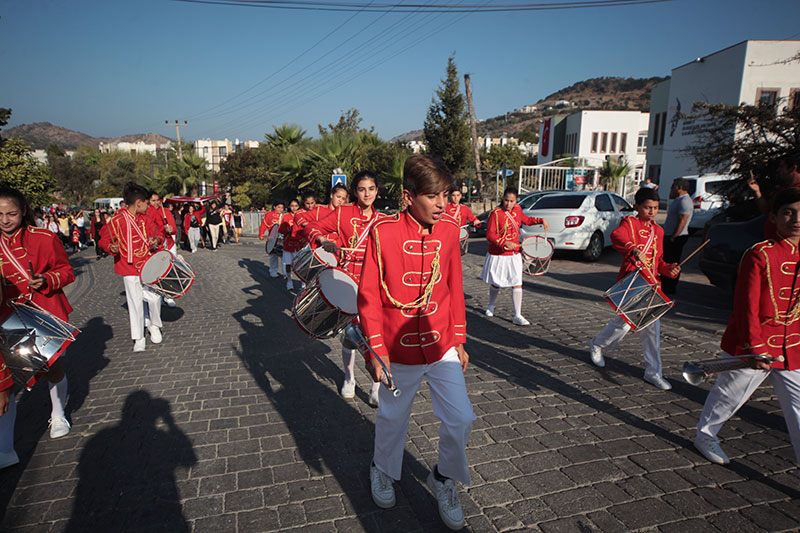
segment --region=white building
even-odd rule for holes
[[[519,112],[528,114],[536,112],[537,108],[535,105],[528,105],[521,107],[519,110]]]
[[[661,197],[666,199],[672,182],[676,177],[700,173],[695,161],[685,154],[684,150],[696,143],[705,126],[704,120],[688,118],[694,102],[702,101],[736,106],[740,104],[767,105],[775,108],[777,112],[800,104],[800,40],[785,41],[745,41],[672,69],[671,79],[654,87],[651,108],[650,137],[648,143],[648,157],[652,150],[656,157],[648,160],[648,173],[658,181]],[[668,97],[664,99],[665,83],[668,88]]]
[[[259,145],[260,145],[259,141],[241,141],[237,138],[234,143],[234,150],[236,151],[252,149],[258,149]]]
[[[232,150],[232,145],[231,141],[227,139],[221,140],[202,139],[194,141],[193,146],[196,154],[206,160],[206,169],[213,171],[219,171],[221,162],[225,160]]]
[[[154,155],[160,150],[168,149],[170,145],[166,144],[146,143],[142,141],[132,142],[126,142],[100,142],[99,147],[99,151],[103,153],[109,153],[113,151],[121,151],[133,154],[137,154],[148,153]]]
[[[412,140],[407,143],[408,148],[412,150],[414,154],[423,153],[426,148],[426,144],[421,140]]]
[[[585,160],[588,166],[600,167],[608,157],[622,157],[637,170],[643,173],[646,157],[646,142],[649,114],[637,111],[586,110],[577,112],[567,116],[550,117],[544,120],[540,128],[539,156],[538,161],[539,165],[548,163],[559,157],[568,155]]]
[[[46,150],[42,149],[37,149],[30,152],[31,156],[35,159],[42,164],[48,164],[47,154]],[[65,151],[65,155],[71,158],[74,156],[75,151],[71,150]]]

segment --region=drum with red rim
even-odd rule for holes
[[[674,304],[662,291],[651,273],[647,270],[640,268],[630,273],[606,291],[604,295],[606,299],[618,315],[622,318],[636,331],[644,329],[652,324],[672,308]]]
[[[326,251],[322,248],[313,248],[307,247],[300,251],[296,256],[292,264],[292,270],[301,281],[308,283],[324,269],[338,266],[338,261],[335,255]]]
[[[140,278],[143,284],[166,298],[177,299],[184,295],[194,282],[195,274],[190,265],[180,256],[174,256],[166,250],[160,250],[151,256],[145,263],[140,274]]]
[[[524,239],[521,244],[520,248],[523,261],[523,273],[532,276],[540,276],[546,274],[549,269],[550,264],[554,251],[554,246],[549,240],[541,236],[531,236]]]
[[[466,254],[468,250],[468,240],[469,234],[467,226],[461,226],[459,233],[459,242],[462,256]]]
[[[344,328],[355,320],[358,312],[357,305],[358,283],[353,275],[339,267],[331,267],[321,271],[295,299],[292,309],[293,316],[299,327],[309,335],[321,339],[332,338],[339,334]]]

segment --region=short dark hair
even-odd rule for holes
[[[688,191],[688,183],[689,183],[687,179],[680,177],[681,178],[676,178],[673,182],[673,186],[676,188],[680,188]]]
[[[778,192],[773,201],[772,212],[773,214],[777,214],[781,207],[790,204],[800,202],[800,189],[796,187],[790,187]]]
[[[659,195],[655,189],[647,188],[640,188],[635,194],[634,201],[635,205],[642,205],[645,201],[651,200],[659,202]]]
[[[333,195],[339,190],[343,190],[346,194],[347,192],[348,194],[347,187],[341,183],[338,183],[332,187],[329,194],[332,196]]]
[[[452,174],[444,162],[439,159],[428,156],[417,154],[407,158],[404,164],[403,177],[403,188],[409,191],[412,195],[427,194],[437,194],[444,191],[448,191],[453,183],[453,178]]]
[[[124,187],[123,194],[123,199],[129,206],[134,204],[137,200],[141,200],[145,201],[150,199],[150,195],[146,188],[143,187],[134,182],[127,182]]]
[[[35,226],[36,224],[32,209],[31,208],[27,199],[22,192],[17,189],[10,187],[0,187],[0,198],[5,198],[9,199],[16,204],[18,209],[22,212],[22,226]]]
[[[153,195],[159,196],[160,199],[160,194],[155,190],[151,190],[150,189],[148,198],[152,198]]]
[[[514,187],[507,187],[503,192],[503,197],[507,194],[512,194],[516,197],[518,197],[518,190]]]
[[[783,163],[786,167],[790,169],[796,166],[800,169],[800,154],[794,153],[787,153],[779,158],[779,163]]]
[[[316,202],[316,194],[311,190],[305,190],[305,191],[301,193],[301,199],[303,202],[308,198],[314,198]]]
[[[283,205],[285,208],[285,202],[281,201],[277,201],[273,203],[273,210],[276,206],[280,205]]]

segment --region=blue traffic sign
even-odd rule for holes
[[[339,184],[346,186],[346,175],[344,174],[333,174],[331,178],[331,187],[333,187]]]

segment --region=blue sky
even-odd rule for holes
[[[189,120],[181,135],[187,139],[220,138],[261,140],[277,123],[297,123],[316,136],[317,124],[335,122],[343,110],[355,107],[384,140],[422,126],[427,109],[444,72],[448,56],[454,51],[459,73],[471,73],[476,116],[486,119],[530,103],[575,82],[597,76],[668,76],[671,68],[746,39],[800,39],[800,2],[793,0],[679,0],[660,4],[575,10],[469,14],[330,13],[191,4],[166,0],[0,0],[0,106],[14,109],[10,125],[46,121],[91,135],[111,137],[152,131],[174,137],[175,129],[164,126],[164,120]],[[471,0],[438,0],[434,3],[475,3]]]

